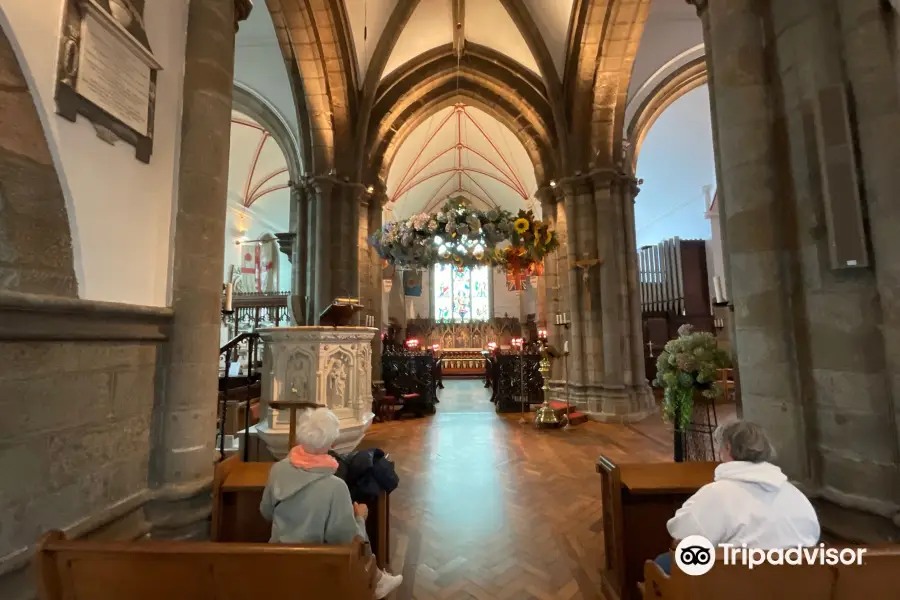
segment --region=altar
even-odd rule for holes
[[[264,344],[261,386],[261,417],[255,431],[275,459],[282,459],[287,455],[289,444],[290,415],[288,410],[279,410],[270,406],[274,402],[306,402],[328,408],[340,419],[340,434],[334,448],[335,452],[346,453],[356,448],[374,419],[372,411],[372,342],[379,330],[365,327],[283,327],[257,330]],[[298,426],[302,421],[303,415],[297,414]]]

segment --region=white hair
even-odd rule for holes
[[[755,423],[742,420],[734,420],[721,425],[714,431],[714,442],[719,449],[726,448],[734,461],[743,461],[756,463],[772,461],[776,455],[775,448],[763,428]]]
[[[332,447],[340,432],[340,423],[338,417],[330,410],[324,408],[320,409],[307,409],[298,413],[296,435],[296,443],[304,448],[308,453],[321,454],[327,453]]]

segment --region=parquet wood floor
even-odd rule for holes
[[[598,574],[603,563],[603,547],[599,479],[593,464],[601,453],[617,461],[670,461],[672,437],[658,416],[636,425],[585,423],[572,430],[535,430],[532,425],[518,425],[519,415],[496,415],[481,381],[447,381],[435,417],[374,424],[362,447],[379,447],[391,454],[402,482],[391,498],[391,571],[404,574],[404,584],[393,595],[394,600],[601,600]]]

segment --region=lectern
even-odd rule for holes
[[[343,327],[350,325],[353,316],[364,308],[360,303],[358,299],[346,298],[336,298],[329,307],[324,310],[320,315],[319,319],[322,326]]]

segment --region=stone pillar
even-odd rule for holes
[[[772,73],[768,72],[765,24],[759,0],[737,0],[709,3],[698,1],[698,13],[703,21],[709,72],[719,180],[719,206],[730,291],[735,309],[734,347],[742,377],[743,416],[764,425],[777,442],[781,466],[794,478],[808,480],[811,476],[804,410],[802,406],[789,293],[793,284],[789,271],[790,260],[783,236],[783,194],[775,162],[779,152],[775,135],[775,91],[771,87]]]
[[[541,279],[542,286],[538,289],[543,295],[543,299],[539,298],[539,319],[543,317],[548,333],[548,343],[559,351],[563,351],[564,329],[556,324],[556,315],[562,311],[560,302],[559,285],[559,269],[557,253],[553,253],[544,259],[544,274]],[[543,187],[537,191],[536,196],[541,201],[542,218],[549,226],[551,230],[558,232],[557,217],[557,204],[553,188]],[[558,381],[562,376],[562,368],[560,359],[552,362],[551,380]]]
[[[293,232],[291,263],[291,293],[294,298],[290,305],[299,309],[293,313],[298,325],[305,325],[309,312],[308,272],[309,266],[308,254],[309,246],[308,228],[309,218],[306,189],[301,185],[292,182],[291,192],[292,234]]]
[[[852,92],[855,122],[858,141],[860,175],[864,188],[871,244],[875,257],[873,263],[881,322],[876,325],[883,339],[884,372],[887,380],[887,396],[891,399],[885,415],[883,406],[876,407],[877,419],[882,422],[892,417],[895,440],[893,451],[893,469],[884,461],[886,448],[882,448],[877,474],[864,468],[864,477],[859,478],[859,485],[872,489],[875,485],[885,491],[879,496],[892,502],[895,510],[900,504],[900,360],[900,235],[900,208],[897,201],[897,193],[900,188],[900,173],[897,169],[897,158],[900,154],[900,88],[890,84],[900,66],[900,16],[897,12],[898,2],[891,0],[895,11],[890,16],[895,24],[893,46],[884,22],[885,13],[877,0],[857,1],[835,0],[840,27],[839,33],[844,49],[843,62]],[[856,465],[864,467],[873,459],[865,454],[856,461]],[[867,389],[877,400],[880,385]],[[894,524],[900,527],[900,511],[893,516]]]
[[[317,323],[320,314],[338,297],[360,297],[360,292],[360,212],[360,199],[365,192],[365,187],[358,183],[353,183],[330,176],[313,176],[305,180],[309,202],[315,206],[311,220],[310,259],[314,266],[311,280],[314,284],[310,296],[313,300],[313,322]]]
[[[570,373],[567,379],[571,401],[592,418],[599,420],[632,422],[643,419],[655,410],[652,394],[645,378],[641,348],[641,327],[638,291],[633,206],[636,189],[635,180],[611,168],[565,179],[561,184],[566,205],[564,223],[557,219],[556,227],[566,239],[565,254],[569,270],[566,287],[561,290],[565,305],[569,307],[573,327],[564,334],[570,336]],[[565,225],[569,223],[577,223],[577,231]]]
[[[234,55],[235,4],[218,0],[195,0],[190,2],[185,63],[183,117],[178,194],[174,228],[173,301],[174,319],[159,375],[162,384],[154,415],[150,480],[156,500],[148,509],[155,537],[201,537],[207,534],[211,502],[210,494],[215,456],[216,413],[218,381],[218,349],[220,340],[223,256],[226,215]]]

